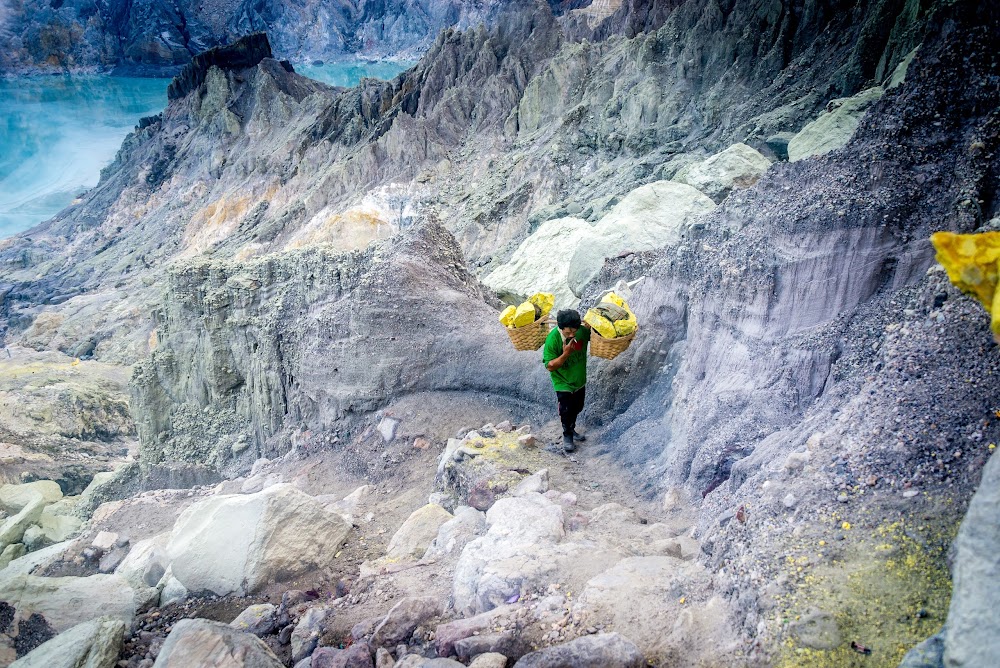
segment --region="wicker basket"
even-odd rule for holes
[[[515,349],[521,351],[530,351],[537,350],[544,344],[549,333],[553,322],[550,318],[546,317],[538,320],[531,324],[516,328],[507,327],[506,330],[511,341]]]
[[[605,338],[599,335],[596,331],[592,331],[590,343],[590,351],[592,355],[606,359],[611,360],[618,356],[622,352],[629,347],[638,329],[630,334],[625,336],[614,338]]]

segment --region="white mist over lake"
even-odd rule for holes
[[[71,203],[73,199],[97,184],[101,169],[111,163],[126,135],[133,130],[140,118],[157,114],[165,107],[168,79],[147,79],[92,75],[68,76],[0,78],[0,238],[5,238],[49,219]],[[297,72],[332,85],[353,87],[364,77],[390,79],[411,65],[403,63],[359,61],[318,65],[296,65]]]

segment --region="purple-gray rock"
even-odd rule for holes
[[[546,648],[527,654],[515,663],[513,668],[641,668],[646,665],[645,659],[636,645],[619,633],[602,633],[581,637],[563,644]]]

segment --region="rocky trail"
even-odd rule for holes
[[[393,79],[341,90],[310,80],[276,58],[268,35],[258,32],[195,58],[175,81],[166,110],[136,127],[96,187],[48,222],[0,245],[0,413],[0,665],[120,668],[519,666],[992,668],[1000,649],[994,611],[1000,598],[998,349],[983,305],[962,294],[936,260],[929,237],[942,230],[989,239],[1000,227],[1000,18],[992,5],[968,0],[916,2],[640,0],[580,7],[528,1],[485,8],[497,19],[466,30],[444,29],[415,66]],[[613,360],[590,359],[583,424],[590,438],[572,457],[559,453],[551,382],[536,353],[516,352],[496,320],[504,304],[544,289],[563,307],[586,309],[612,288],[629,301],[640,326],[630,347]],[[965,282],[995,288],[995,259],[968,268]]]

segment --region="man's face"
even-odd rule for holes
[[[564,337],[567,338],[574,337],[577,331],[578,331],[578,327],[561,327],[561,331]]]

